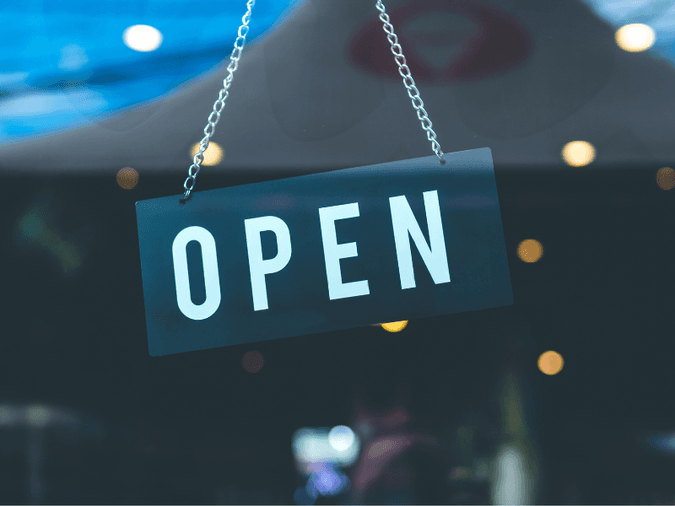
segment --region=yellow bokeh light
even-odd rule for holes
[[[626,25],[617,30],[615,34],[615,39],[618,46],[622,49],[629,52],[638,52],[647,50],[653,45],[656,39],[655,31],[647,25],[637,23]]]
[[[138,172],[134,168],[125,167],[127,168],[120,169],[116,175],[116,179],[119,186],[124,189],[129,190],[133,189],[137,185],[139,178]]]
[[[214,142],[210,142],[208,147],[204,153],[204,159],[201,165],[208,166],[213,166],[219,164],[222,160],[224,156],[224,151],[222,147],[218,144]],[[190,153],[190,157],[193,158],[198,152],[200,147],[200,143],[195,143],[191,148]]]
[[[399,321],[381,324],[381,327],[385,330],[389,332],[399,332],[405,328],[407,326],[408,322],[407,320],[403,321]]]
[[[561,153],[562,157],[567,164],[571,166],[578,167],[584,166],[590,164],[595,159],[596,151],[593,145],[585,141],[573,141],[566,144],[563,148]]]
[[[517,253],[519,258],[524,262],[528,263],[532,263],[536,262],[542,258],[544,249],[542,244],[538,241],[533,239],[528,239],[520,242],[518,246]]]
[[[564,365],[564,361],[562,356],[558,353],[554,351],[546,351],[539,356],[538,363],[538,367],[541,372],[547,375],[554,375],[559,373],[562,369]]]
[[[148,52],[156,50],[162,44],[163,36],[159,30],[149,25],[134,25],[134,26],[127,27],[123,33],[123,41],[128,47],[136,51],[143,52]]]
[[[669,167],[664,167],[657,170],[656,180],[659,187],[663,190],[670,190],[675,187],[675,170]]]

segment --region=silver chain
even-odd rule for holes
[[[204,135],[199,144],[199,151],[193,156],[193,162],[188,171],[188,176],[184,183],[185,192],[180,202],[188,201],[194,187],[204,159],[204,153],[208,148],[211,136],[215,133],[215,127],[219,120],[227,98],[234,73],[237,69],[249,30],[249,24],[255,0],[247,0],[247,11],[242,18],[242,24],[239,28],[237,38],[234,43],[234,47],[230,57],[230,62],[227,68],[228,74],[223,81],[223,87],[220,91],[203,131]],[[391,45],[391,52],[394,54],[398,69],[418,117],[436,156],[444,164],[443,153],[421,97],[405,58],[382,0],[377,0],[376,6],[380,13],[379,18],[383,23],[383,28]]]
[[[233,74],[237,70],[240,58],[246,41],[246,37],[249,31],[249,25],[255,0],[247,0],[247,11],[242,18],[242,24],[237,31],[238,35],[234,43],[234,47],[230,56],[230,62],[227,68],[228,74],[223,81],[223,87],[220,91],[217,99],[214,104],[206,125],[203,131],[204,135],[199,144],[199,151],[193,156],[193,162],[188,171],[188,176],[184,183],[185,194],[181,199],[183,203],[189,199],[196,182],[196,179],[201,169],[201,165],[204,159],[204,153],[207,149],[209,145],[211,136],[215,133],[215,128],[219,120],[227,98],[229,95],[229,88],[233,79]]]
[[[432,149],[442,164],[444,164],[443,153],[435,132],[432,127],[432,123],[425,108],[418,89],[412,76],[396,34],[393,26],[390,21],[389,15],[385,12],[385,7],[381,0],[378,0],[376,6],[380,13],[379,18],[383,23],[383,28],[391,45],[391,52],[395,55],[395,60],[398,65],[398,70],[403,80],[404,85],[412,102],[413,108],[417,111],[417,116],[421,123],[423,129],[432,145]]]

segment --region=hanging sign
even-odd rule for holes
[[[154,356],[323,332],[365,325],[503,306],[512,304],[512,293],[490,149],[486,148],[442,155],[446,163],[433,156],[195,193],[185,205],[179,204],[179,196],[140,201],[136,204],[149,349]]]

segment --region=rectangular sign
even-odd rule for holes
[[[510,305],[513,301],[491,153],[488,147],[444,155],[445,165],[433,156],[195,193],[184,206],[177,196],[141,201],[136,203],[144,295],[150,355],[156,356],[348,328],[359,326]]]

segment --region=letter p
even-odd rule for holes
[[[271,216],[245,219],[245,228],[254,311],[268,310],[268,301],[265,276],[282,270],[290,260],[292,252],[289,228],[284,221],[277,217]],[[278,255],[270,259],[263,259],[261,236],[262,231],[271,231],[276,235]]]

